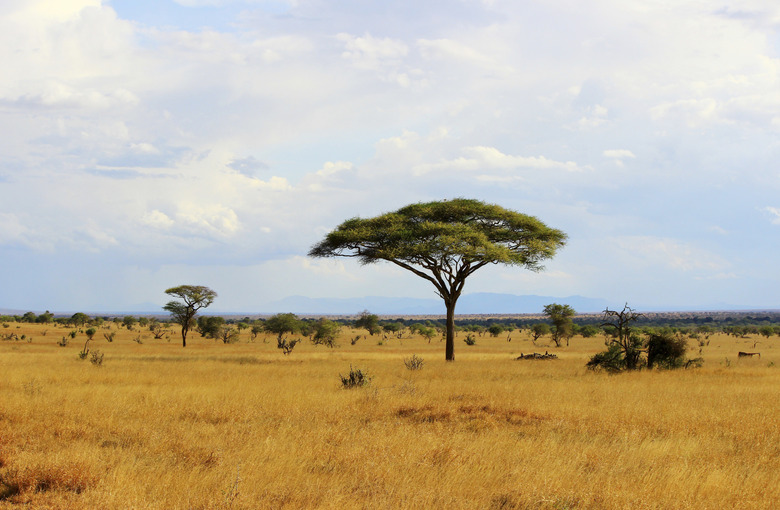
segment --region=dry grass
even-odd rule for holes
[[[85,338],[81,333],[65,348],[55,344],[69,329],[22,324],[16,331],[34,340],[0,342],[0,509],[22,504],[35,508],[492,508],[496,509],[633,508],[779,508],[780,500],[780,339],[760,343],[761,359],[736,359],[737,350],[748,350],[753,341],[715,336],[703,352],[706,363],[701,369],[671,372],[648,371],[614,376],[589,373],[583,366],[590,355],[604,347],[601,340],[574,339],[570,348],[555,349],[559,361],[513,361],[517,355],[535,350],[529,341],[482,338],[471,348],[458,339],[455,363],[444,363],[443,344],[416,338],[377,345],[376,336],[349,345],[356,332],[345,331],[336,350],[301,343],[288,358],[263,340],[226,345],[194,336],[185,350],[173,335],[171,343],[146,336],[141,344],[131,341],[139,333],[120,330],[111,344],[97,334],[92,347],[106,353],[102,368],[77,358]],[[338,377],[352,366],[368,371],[374,378],[369,388],[343,391]],[[402,361],[415,353],[426,360],[423,370],[407,371]]]

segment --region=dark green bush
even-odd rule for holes
[[[679,368],[685,365],[685,353],[687,349],[687,344],[685,338],[681,336],[676,336],[667,332],[649,334],[647,342],[647,364],[648,368],[652,368],[656,367],[666,369],[670,369]]]

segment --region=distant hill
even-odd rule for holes
[[[292,296],[263,305],[260,313],[276,313],[289,312],[306,315],[315,314],[336,315],[355,314],[367,309],[373,314],[386,315],[440,315],[446,313],[442,299],[398,298],[371,296],[359,298],[311,298],[300,296]],[[459,300],[456,309],[456,314],[507,314],[540,313],[545,305],[552,303],[568,304],[578,312],[582,313],[603,311],[609,303],[605,300],[579,296],[557,297],[530,295],[522,296],[509,294],[487,293],[464,294]]]

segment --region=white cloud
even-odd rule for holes
[[[357,67],[363,69],[376,70],[388,64],[399,64],[408,53],[408,47],[401,41],[388,38],[376,38],[367,33],[361,37],[345,33],[340,33],[335,37],[344,44],[345,49],[341,56],[353,63]]]
[[[175,222],[168,216],[164,213],[158,210],[154,210],[147,213],[143,216],[141,220],[143,224],[159,229],[168,229],[174,226]]]
[[[603,151],[603,155],[608,158],[613,159],[615,163],[618,167],[623,167],[624,165],[623,160],[628,158],[633,159],[637,158],[630,150],[622,149],[615,150],[607,150]]]
[[[58,261],[45,253],[104,254],[107,262],[120,251],[141,267],[170,263],[181,274],[210,265],[211,276],[242,274],[242,267],[258,263],[257,277],[277,277],[280,288],[303,268],[307,246],[345,218],[378,214],[412,202],[468,195],[533,214],[567,231],[573,239],[560,258],[586,244],[569,263],[532,277],[535,290],[576,288],[582,294],[603,292],[603,280],[612,273],[630,276],[637,266],[656,287],[708,285],[706,299],[720,292],[725,303],[735,286],[761,293],[779,281],[758,286],[731,270],[732,259],[744,267],[766,267],[776,243],[769,230],[780,223],[780,208],[763,208],[771,222],[755,220],[755,204],[772,203],[780,189],[775,162],[780,155],[780,51],[775,44],[780,8],[758,0],[723,9],[704,2],[536,2],[533,7],[503,1],[455,2],[435,17],[426,3],[401,3],[383,11],[354,9],[351,4],[224,0],[178,0],[181,6],[214,8],[221,21],[210,30],[153,26],[161,11],[141,20],[121,19],[109,3],[96,0],[0,1],[0,178],[0,230],[3,260],[31,251],[56,270]],[[402,294],[407,289],[392,268],[371,268],[342,287],[337,270],[294,282],[313,294],[358,293],[363,283]],[[485,276],[484,287],[503,285],[499,277]],[[615,236],[610,253],[596,248]],[[27,292],[21,279],[8,293]],[[631,175],[614,168],[631,161]],[[288,8],[288,16],[267,15]]]
[[[644,266],[657,266],[685,272],[694,271],[705,271],[715,273],[720,273],[731,265],[719,255],[709,252],[694,245],[673,239],[648,236],[625,236],[614,239],[615,246],[631,259]]]
[[[530,157],[506,155],[494,147],[477,146],[464,148],[462,152],[466,155],[455,159],[436,163],[421,164],[415,167],[415,174],[420,175],[432,172],[448,171],[464,171],[515,170],[520,169],[561,170],[569,172],[578,172],[584,169],[572,161],[561,162],[549,159],[544,156],[538,156]]]
[[[607,150],[603,151],[603,155],[608,158],[621,159],[629,158],[633,158],[637,157],[629,150],[623,149],[618,149],[616,150]]]
[[[780,225],[780,208],[770,207],[766,207],[765,210],[775,217],[770,221],[774,224],[779,225]]]

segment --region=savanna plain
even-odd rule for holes
[[[242,333],[238,342],[227,344],[191,334],[184,349],[174,326],[170,340],[156,339],[106,324],[89,345],[103,354],[102,365],[78,357],[87,337],[81,332],[64,347],[57,343],[74,328],[12,322],[9,327],[21,340],[0,340],[0,508],[252,509],[256,508],[643,509],[780,508],[780,340],[776,336],[753,347],[755,339],[713,335],[700,354],[691,341],[690,356],[704,358],[701,368],[668,371],[646,370],[611,375],[586,370],[588,357],[604,349],[604,337],[573,338],[569,347],[533,346],[528,333],[496,338],[481,336],[473,347],[463,343],[464,332],[456,337],[456,362],[444,362],[444,343],[415,336],[378,342],[382,336],[367,336],[351,344],[358,331],[343,328],[334,349],[304,341],[287,357],[276,347],[275,337]],[[355,368],[371,375],[369,385],[345,390],[340,377]],[[515,360],[521,353],[554,351],[556,360]],[[415,356],[425,361],[420,370],[409,370],[404,362]],[[761,358],[737,358],[737,351],[761,350]],[[112,343],[100,336],[105,331],[117,332]]]

